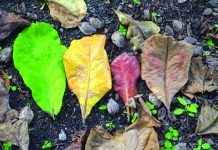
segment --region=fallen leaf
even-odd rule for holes
[[[118,10],[114,10],[118,17],[120,22],[124,25],[128,25],[128,29],[126,37],[128,39],[130,39],[130,43],[134,46],[132,47],[135,52],[138,50],[144,49],[143,48],[143,44],[145,40],[154,34],[156,34],[160,32],[160,28],[154,23],[151,21],[140,21],[134,20],[131,16],[121,12]]]
[[[83,122],[84,122],[86,117],[89,115],[92,108],[111,88],[112,85],[110,69],[109,65],[106,51],[104,49],[106,39],[106,35],[94,35],[92,36],[87,36],[79,40],[73,40],[69,48],[64,55],[64,65],[69,87],[76,95],[79,100],[80,105],[82,114]]]
[[[208,106],[207,102],[206,104],[202,106],[201,110],[201,114],[199,116],[197,124],[196,131],[195,131],[198,135],[209,134],[215,133],[213,134],[218,134],[218,110],[217,108]]]
[[[140,67],[136,57],[134,56],[130,56],[126,53],[123,53],[114,59],[111,64],[111,71],[113,76],[114,82],[113,86],[115,91],[120,95],[125,105],[127,104],[128,99],[133,97],[137,95],[138,94],[136,84],[140,76]],[[127,110],[128,112],[128,108],[127,106]]]
[[[218,89],[218,73],[217,71],[213,72],[207,65],[203,64],[202,59],[201,57],[196,57],[198,58],[193,58],[192,61],[190,69],[191,75],[191,84],[189,84],[183,92],[184,94],[192,99],[193,98],[195,93],[203,93],[207,91],[207,92],[211,92],[217,89]]]
[[[91,131],[86,144],[86,150],[159,150],[159,145],[158,138],[157,134],[154,129],[153,126],[159,126],[160,124],[154,121],[154,119],[151,115],[151,113],[148,107],[144,107],[143,109],[141,105],[139,105],[140,118],[134,123],[128,127],[125,131],[121,132],[116,132],[114,136],[113,136],[109,133],[102,127],[98,126],[95,128],[91,129]]]
[[[59,113],[61,109],[62,105],[62,101],[66,86],[66,79],[64,70],[63,59],[63,55],[66,49],[65,45],[62,45],[57,31],[49,24],[44,22],[38,22],[36,23],[32,23],[30,27],[26,28],[24,31],[19,34],[15,41],[14,45],[13,58],[15,67],[21,75],[23,79],[25,84],[31,89],[33,98],[40,108],[44,111],[48,113],[53,117]]]
[[[82,150],[82,141],[84,136],[86,132],[85,130],[81,130],[83,131],[76,132],[73,136],[72,140],[72,144],[68,146],[65,150]]]
[[[47,3],[50,11],[50,14],[54,20],[61,22],[62,27],[67,28],[72,28],[76,27],[81,20],[85,17],[87,10],[86,4],[84,0],[46,0]]]
[[[211,54],[211,56],[207,56],[206,58],[206,62],[211,70],[212,71],[218,71],[218,52],[217,50],[215,54]]]
[[[145,41],[144,48],[142,52],[141,61],[142,61],[141,66],[142,71],[141,74],[142,79],[146,81],[147,85],[152,92],[156,95],[159,100],[161,100],[168,109],[169,111],[171,101],[172,101],[174,95],[184,86],[188,79],[188,75],[191,57],[194,50],[194,46],[184,41],[176,41],[171,37],[166,36],[162,35],[154,35]]]
[[[13,12],[4,11],[0,9],[0,41],[1,41],[7,38],[14,30],[18,28],[22,28],[27,26],[31,23],[29,22],[21,17],[22,16],[17,15]]]

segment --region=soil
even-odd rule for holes
[[[27,105],[31,107],[35,115],[33,120],[29,126],[30,130],[30,150],[41,150],[42,145],[45,140],[52,141],[53,145],[51,149],[62,150],[68,146],[71,142],[71,136],[76,132],[82,129],[89,131],[91,127],[98,125],[104,126],[107,122],[111,121],[116,125],[116,129],[112,130],[112,134],[116,130],[122,130],[130,123],[128,123],[124,114],[125,108],[120,97],[117,101],[120,107],[120,112],[116,115],[109,115],[107,111],[100,111],[98,107],[107,103],[110,98],[115,99],[115,92],[113,89],[108,92],[96,106],[92,109],[91,113],[86,120],[85,124],[82,123],[80,108],[76,96],[67,88],[63,100],[63,106],[61,112],[54,120],[37,106],[31,95],[31,91],[25,85],[20,75],[13,65],[13,60],[6,63],[0,64],[0,69],[2,69],[12,76],[11,85],[21,89],[22,90],[10,91],[10,103],[11,107],[18,110]],[[199,44],[204,46],[205,40],[205,35],[200,34],[201,29],[196,25],[201,24],[200,20],[204,9],[210,7],[206,0],[189,0],[181,5],[175,0],[141,0],[141,5],[134,5],[131,0],[86,0],[88,12],[84,21],[88,21],[88,18],[93,17],[97,17],[105,23],[104,27],[96,32],[98,33],[107,35],[107,40],[105,48],[108,54],[108,57],[110,61],[123,52],[132,53],[131,47],[128,41],[124,48],[117,48],[112,42],[110,38],[112,33],[114,33],[118,28],[119,22],[112,8],[116,9],[119,7],[121,11],[132,15],[134,19],[144,20],[144,9],[147,9],[158,14],[157,21],[161,29],[161,33],[164,33],[164,29],[166,25],[172,26],[172,20],[175,19],[182,21],[186,27],[190,23],[193,28],[193,37],[197,38]],[[65,29],[61,27],[60,23],[53,20],[49,14],[49,10],[46,5],[41,11],[40,9],[44,2],[41,0],[0,0],[0,9],[15,12],[31,22],[42,21],[50,23],[59,33],[63,44],[68,46],[73,39],[78,39],[85,36],[77,27],[73,29]],[[156,130],[159,136],[160,144],[163,144],[164,139],[164,135],[167,131],[169,124],[180,131],[179,140],[173,144],[182,143],[187,143],[188,150],[190,150],[197,146],[197,140],[202,137],[204,141],[211,139],[215,143],[211,146],[215,149],[218,149],[218,136],[212,135],[202,136],[198,136],[194,134],[197,121],[197,117],[191,118],[185,116],[177,117],[177,121],[172,121],[166,116],[160,128]],[[207,93],[195,97],[194,101],[201,105],[203,101],[208,100],[210,104],[217,104],[218,96],[217,92]],[[148,95],[150,92],[145,83],[141,78],[138,82],[138,93],[143,94],[144,100],[148,99]],[[12,46],[15,39],[20,30],[19,31],[13,32],[13,34],[0,44],[1,47]],[[217,17],[211,15],[205,18],[209,24],[214,25],[218,21]],[[60,132],[62,128],[67,136],[67,140],[63,142],[58,140],[58,135]],[[175,34],[175,39],[184,39],[187,35],[187,30],[185,30],[180,34]],[[37,15],[37,18],[32,17],[29,13]],[[173,103],[171,107],[178,106],[178,103]],[[18,150],[18,147],[13,146],[12,150]],[[25,3],[25,8],[20,4]],[[165,107],[162,105],[158,110]],[[180,92],[177,95],[183,96]],[[104,33],[107,28],[108,32]],[[138,58],[141,54],[137,54]],[[0,144],[0,150],[2,147],[0,142]],[[204,47],[206,51],[208,49]]]

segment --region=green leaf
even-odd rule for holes
[[[119,28],[119,32],[124,36],[126,36],[127,30],[124,25],[120,24]]]
[[[171,148],[172,147],[172,143],[168,140],[167,139],[164,143],[164,146],[167,148]]]
[[[16,91],[17,87],[16,89],[16,86],[11,86],[11,90],[14,91]]]
[[[198,141],[198,145],[201,146],[203,142],[202,138],[201,137]]]
[[[132,0],[134,4],[140,4],[140,0]]]
[[[191,104],[191,105],[186,107],[187,111],[194,113],[198,113],[197,112],[198,105],[196,104]]]
[[[212,39],[209,39],[207,42],[207,46],[210,48],[212,48],[216,45],[214,44]]]
[[[173,136],[178,136],[179,134],[178,130],[173,130]]]
[[[156,115],[157,113],[157,111],[158,110],[154,109],[151,111],[153,115]]]
[[[170,126],[169,129],[170,132],[173,132],[174,131],[173,127]]]
[[[201,148],[202,146],[202,149],[206,150],[211,148],[210,144],[206,143],[202,144]]]
[[[170,139],[172,138],[173,134],[171,132],[167,132],[165,136],[165,138]]]
[[[14,65],[21,75],[26,85],[31,89],[33,98],[42,110],[48,113],[53,116],[58,114],[61,110],[62,102],[63,97],[66,86],[66,80],[63,62],[63,55],[66,50],[66,47],[62,45],[59,36],[57,32],[50,24],[43,22],[38,22],[36,23],[32,23],[31,26],[22,31],[15,40],[14,47],[13,55]]]
[[[184,113],[184,110],[180,108],[179,108],[175,110],[174,109],[173,114],[178,115],[180,115]]]
[[[154,105],[151,103],[147,101],[146,104],[149,108],[151,110],[155,109],[154,108]]]
[[[173,138],[173,141],[177,141],[178,139],[178,137],[177,136],[173,136],[172,140]]]
[[[183,98],[181,97],[177,97],[178,101],[183,105],[186,106],[187,105],[187,101]]]
[[[106,110],[107,109],[107,105],[102,105],[97,109],[102,110]]]
[[[174,146],[172,146],[171,150],[176,150],[176,147]]]
[[[188,113],[188,116],[193,117],[194,117],[196,116],[192,113]]]

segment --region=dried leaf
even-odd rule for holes
[[[207,102],[206,104],[202,106],[201,110],[201,114],[199,116],[197,124],[196,130],[195,132],[200,135],[207,134],[212,134],[210,133],[218,134],[218,110],[215,108],[208,106]]]
[[[15,29],[24,27],[29,25],[31,23],[29,22],[21,17],[21,16],[14,14],[16,13],[4,11],[0,9],[0,41],[1,41],[7,38]]]
[[[218,73],[217,71],[213,72],[207,65],[203,64],[202,59],[201,57],[196,57],[198,58],[193,58],[192,61],[190,69],[192,77],[191,84],[187,86],[187,88],[183,92],[184,94],[192,99],[193,98],[195,93],[199,93],[200,92],[202,93],[206,91],[209,92],[211,92],[217,89],[218,89]]]
[[[142,70],[141,76],[143,80],[145,80],[149,88],[157,97],[157,98],[161,100],[168,109],[170,108],[170,104],[172,100],[174,95],[184,86],[188,79],[188,74],[190,63],[191,57],[194,50],[194,47],[190,44],[184,41],[177,42],[171,37],[160,35],[155,35],[145,41],[144,47],[141,58],[142,62],[141,68]]]
[[[115,14],[116,13],[118,17],[120,22],[125,25],[128,25],[128,29],[126,37],[128,39],[130,39],[130,42],[133,46],[133,50],[135,51],[143,49],[143,44],[145,40],[146,39],[154,34],[156,34],[160,32],[160,28],[154,23],[151,21],[140,21],[134,20],[131,16],[121,12],[119,10],[115,10]]]
[[[133,97],[137,95],[138,94],[136,85],[137,81],[140,76],[140,67],[136,57],[134,56],[128,56],[128,54],[126,53],[124,53],[115,58],[111,64],[111,71],[113,76],[114,82],[113,86],[115,91],[120,95],[125,105],[127,104],[128,99]],[[127,109],[128,111],[128,106]]]
[[[83,121],[85,121],[85,118],[89,115],[92,108],[111,88],[112,85],[110,69],[109,65],[106,51],[104,49],[106,39],[106,35],[94,35],[92,36],[88,36],[83,38],[79,40],[73,40],[70,47],[67,51],[64,56],[64,65],[69,87],[76,95],[79,100],[80,105],[82,114]]]
[[[83,131],[84,130],[80,131],[74,134],[72,140],[72,144],[68,146],[65,150],[82,150],[82,140],[86,132],[85,130]]]
[[[140,118],[126,129],[125,132],[116,132],[114,136],[113,136],[109,133],[102,127],[98,126],[93,129],[92,128],[86,144],[86,150],[159,150],[159,144],[157,135],[153,127],[154,125],[153,118],[150,111],[147,107],[145,109],[141,107],[139,107],[141,113],[140,114]]]
[[[54,20],[61,22],[62,27],[67,28],[72,28],[76,27],[81,20],[85,17],[87,10],[86,4],[84,0],[46,0],[47,3],[50,10],[50,14]]]

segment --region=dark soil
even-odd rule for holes
[[[101,111],[97,108],[102,104],[106,104],[110,98],[115,98],[115,93],[113,89],[107,93],[97,105],[93,108],[91,113],[86,120],[86,125],[82,123],[80,108],[76,96],[68,89],[66,89],[61,112],[54,120],[37,106],[31,95],[31,91],[25,86],[23,81],[17,70],[14,68],[13,61],[11,61],[0,65],[0,69],[2,69],[12,76],[11,85],[18,87],[22,90],[10,91],[10,106],[18,110],[27,105],[31,107],[34,112],[35,116],[32,122],[29,126],[30,130],[30,150],[40,150],[43,143],[46,139],[52,141],[54,145],[51,149],[61,150],[67,147],[71,142],[71,136],[76,132],[82,129],[87,129],[88,132],[92,126],[99,125],[104,126],[109,120],[116,124],[116,130],[123,130],[128,124],[124,114],[125,108],[120,98],[118,101],[120,107],[120,111],[116,116],[109,115],[107,111]],[[159,14],[158,19],[158,24],[161,28],[161,33],[164,33],[164,29],[166,25],[172,26],[172,20],[175,19],[182,21],[187,26],[190,22],[193,32],[193,37],[197,38],[199,44],[204,46],[205,40],[205,35],[200,34],[201,29],[199,25],[202,14],[205,8],[210,7],[207,3],[207,0],[191,0],[179,5],[177,0],[141,0],[141,5],[135,5],[129,0],[101,0],[86,0],[88,11],[85,21],[88,21],[88,18],[93,17],[97,17],[105,23],[104,27],[97,32],[105,35],[105,29],[108,29],[107,36],[106,50],[110,61],[123,52],[133,53],[128,42],[124,48],[118,48],[112,43],[110,38],[112,33],[118,30],[119,22],[112,8],[121,8],[121,11],[132,15],[134,19],[143,20],[144,17],[143,10],[148,9],[152,12],[156,12]],[[31,22],[40,21],[44,21],[52,24],[59,34],[64,45],[68,46],[73,39],[78,39],[85,36],[77,27],[73,29],[65,29],[61,27],[60,23],[54,21],[49,14],[47,6],[41,11],[40,8],[44,2],[41,0],[0,0],[0,9],[15,12]],[[202,137],[204,141],[211,139],[215,144],[211,146],[218,150],[218,136],[212,135],[202,136],[198,136],[194,134],[197,121],[197,117],[191,118],[183,115],[173,122],[166,115],[161,127],[157,131],[159,136],[160,144],[162,144],[164,140],[164,135],[167,131],[169,124],[180,131],[179,141],[173,144],[186,143],[189,150],[193,149],[196,145],[198,139]],[[203,101],[208,100],[210,104],[217,103],[218,97],[218,92],[213,92],[197,96],[194,101],[201,105]],[[139,93],[144,95],[144,99],[148,99],[148,95],[150,92],[146,86],[145,82],[140,79],[138,83],[138,89]],[[13,42],[20,31],[16,31],[12,35],[0,44],[3,47],[13,45]],[[58,135],[60,132],[62,128],[67,135],[67,139],[64,143],[58,140]],[[217,24],[218,18],[211,15],[205,18],[211,25]],[[187,36],[187,32],[185,29],[181,35],[175,33],[175,39],[182,39]],[[37,14],[37,18],[31,18],[27,13]],[[25,3],[26,11],[21,4],[23,1]],[[178,103],[174,103],[171,107],[178,106]],[[19,148],[14,146],[12,150],[18,150]],[[163,104],[159,109],[164,107]]]

